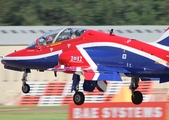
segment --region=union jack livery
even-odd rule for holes
[[[143,102],[143,96],[141,92],[136,90],[138,88],[139,80],[145,81],[150,80],[159,80],[160,83],[169,82],[169,29],[167,29],[160,39],[153,43],[148,43],[134,39],[124,37],[113,34],[113,29],[108,33],[101,31],[92,30],[80,28],[65,28],[61,29],[58,29],[45,34],[34,41],[34,42],[24,49],[13,52],[3,57],[1,61],[4,66],[4,68],[17,71],[24,71],[22,81],[23,82],[22,89],[23,93],[29,93],[31,87],[26,83],[27,79],[27,74],[31,72],[32,68],[42,72],[46,70],[53,71],[55,76],[57,76],[57,72],[64,72],[72,75],[72,84],[71,91],[75,92],[73,100],[76,105],[81,105],[85,102],[85,97],[83,93],[79,91],[79,87],[80,77],[82,74],[84,76],[83,89],[84,91],[93,92],[96,87],[100,91],[105,92],[107,88],[107,81],[122,81],[121,77],[126,76],[131,77],[131,82],[129,88],[132,94],[131,97],[132,102],[137,105]]]

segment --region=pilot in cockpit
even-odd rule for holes
[[[80,34],[82,35],[86,30],[81,30]]]
[[[76,37],[80,37],[80,35],[81,35],[79,30],[76,30],[75,33]]]
[[[46,44],[51,44],[53,41],[53,37],[51,36],[47,36],[46,39]]]
[[[81,30],[76,30],[75,33],[76,37],[80,37],[85,31],[86,30],[83,30],[79,31]]]

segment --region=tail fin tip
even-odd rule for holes
[[[165,46],[169,46],[169,26],[165,31],[163,35],[155,42],[157,43]]]

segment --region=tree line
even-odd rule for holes
[[[168,8],[169,8],[168,0],[0,0],[0,26],[14,26],[45,25],[100,25],[167,25],[169,18],[169,12]]]

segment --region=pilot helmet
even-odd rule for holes
[[[81,35],[79,30],[76,30],[75,33],[76,36],[79,37]]]
[[[53,40],[54,39],[50,36],[47,36],[46,41],[47,44],[51,44]]]
[[[80,32],[81,36],[86,30],[81,30]]]

